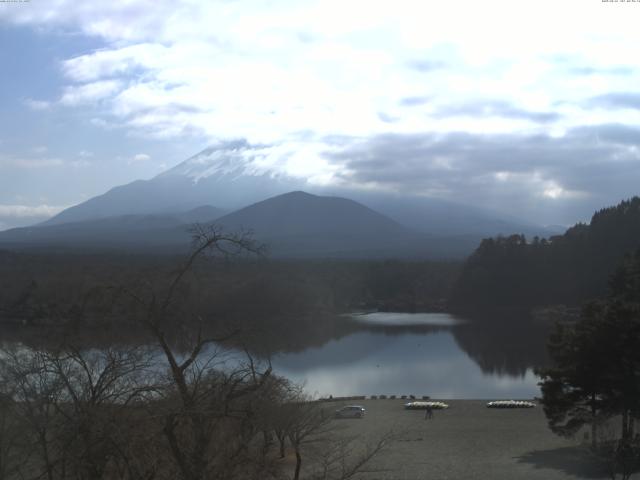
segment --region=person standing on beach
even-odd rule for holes
[[[433,417],[433,413],[431,405],[427,405],[426,407],[425,414],[425,420],[432,419]]]

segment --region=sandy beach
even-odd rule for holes
[[[434,411],[433,420],[425,420],[423,411],[410,411],[403,408],[404,400],[366,400],[346,403],[362,404],[367,410],[366,418],[335,420],[340,435],[357,435],[372,441],[390,430],[401,432],[398,439],[375,459],[372,466],[383,470],[367,473],[357,478],[396,480],[453,479],[521,479],[560,480],[582,478],[607,478],[603,471],[588,457],[582,438],[566,439],[556,436],[549,430],[542,408],[520,409],[488,409],[485,400],[443,400],[450,405],[450,409]],[[336,409],[343,404],[335,402]]]

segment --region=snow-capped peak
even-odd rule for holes
[[[252,145],[244,141],[235,141],[209,147],[159,176],[184,176],[190,178],[196,183],[203,179],[211,177],[224,177],[229,180],[242,176],[266,176],[274,178],[283,176],[278,160],[270,146]]]

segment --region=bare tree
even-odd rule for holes
[[[20,468],[20,476],[27,478],[45,477],[50,480],[67,478],[88,479],[113,478],[111,471],[120,460],[122,448],[116,439],[116,433],[122,428],[124,416],[134,402],[148,394],[154,388],[147,371],[146,354],[138,349],[79,350],[71,347],[66,347],[54,352],[24,350],[2,352],[2,383],[9,387],[8,394],[14,405],[13,412],[22,427],[23,453],[35,452]]]
[[[358,437],[334,438],[324,447],[309,476],[309,480],[348,480],[361,473],[383,471],[379,468],[371,468],[370,464],[373,459],[385,450],[397,435],[392,432],[388,432],[373,442],[362,444]]]
[[[260,254],[262,249],[254,243],[249,234],[227,234],[215,227],[204,227],[196,225],[193,230],[194,242],[193,250],[186,260],[174,273],[163,293],[152,291],[145,296],[128,289],[125,293],[133,300],[141,314],[137,321],[149,332],[160,349],[169,372],[164,389],[165,396],[162,432],[168,443],[170,452],[177,466],[180,477],[186,480],[200,480],[206,478],[233,478],[235,468],[243,463],[242,457],[246,452],[247,435],[241,435],[250,422],[251,412],[244,401],[264,387],[271,374],[271,365],[260,368],[248,352],[244,361],[228,359],[220,345],[238,332],[232,332],[222,335],[206,335],[202,318],[188,311],[180,300],[180,290],[186,277],[193,269],[196,263],[209,253],[224,258],[236,257],[246,254]],[[178,353],[173,347],[170,336],[176,334],[174,326],[179,323],[183,326],[181,340],[182,353]]]
[[[302,466],[302,451],[304,446],[314,442],[318,442],[324,440],[323,436],[329,432],[329,428],[332,418],[317,402],[313,402],[308,399],[303,397],[298,401],[289,405],[289,424],[286,429],[288,438],[295,453],[296,458],[296,462],[293,480],[299,480]]]
[[[15,414],[16,405],[11,396],[11,392],[6,392],[3,385],[0,390],[0,480],[7,480],[13,477],[18,471],[20,466],[24,460],[23,450],[21,443],[21,426]]]
[[[21,476],[28,478],[44,478],[51,480],[59,478],[58,471],[63,462],[63,453],[54,442],[55,435],[58,425],[55,406],[61,395],[62,386],[59,379],[46,374],[46,362],[44,354],[37,352],[13,350],[4,350],[2,354],[1,371],[3,385],[14,403],[13,413],[20,420],[24,430],[22,442],[31,447],[30,461],[20,467]]]
[[[358,436],[345,436],[341,428],[334,421],[333,411],[324,407],[322,403],[311,399],[298,390],[294,400],[282,405],[286,420],[281,427],[285,432],[296,457],[296,462],[292,480],[303,478],[311,480],[347,480],[364,471],[380,471],[368,469],[371,461],[383,451],[398,436],[390,431],[370,443],[363,443]],[[302,465],[305,451],[309,458],[308,465],[303,472]]]

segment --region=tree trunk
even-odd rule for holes
[[[300,452],[298,448],[296,447],[295,451],[296,457],[296,464],[294,476],[293,480],[299,480],[300,471],[301,467],[302,460]]]
[[[282,435],[278,432],[276,430],[276,436],[278,440],[279,444],[279,450],[280,458],[284,458],[285,456],[285,449],[286,435],[282,434]]]
[[[597,448],[597,414],[595,400],[595,393],[592,393],[591,400],[591,411],[592,415],[591,430],[591,445],[594,450]]]
[[[263,448],[262,450],[263,456],[267,455],[270,449],[273,442],[272,439],[272,435],[270,431],[264,430],[262,431],[263,439]]]
[[[49,452],[47,444],[46,433],[44,432],[39,432],[39,437],[43,451],[43,457],[45,464],[47,476],[47,480],[53,480],[54,478],[53,464],[50,458]]]

